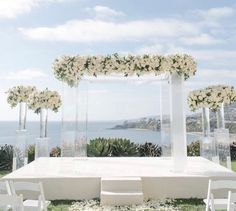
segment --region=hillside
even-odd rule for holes
[[[124,121],[121,125],[117,125],[110,129],[146,129],[155,131],[159,131],[160,129],[160,117],[158,116],[153,116],[151,117],[145,117],[138,119],[132,120],[128,120]],[[225,107],[225,114],[226,128],[229,128],[230,133],[236,133],[236,103],[232,104],[232,105]],[[202,132],[201,113],[195,113],[186,117],[186,124],[187,132]],[[214,112],[210,112],[210,119],[211,129],[216,128],[216,115]]]

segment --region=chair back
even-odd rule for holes
[[[42,183],[40,182],[36,183],[30,182],[15,182],[11,181],[10,183],[12,194],[16,195],[17,193],[17,191],[29,191],[36,192],[38,193],[38,197],[41,204],[41,201],[44,207],[45,205],[45,197]]]
[[[208,189],[210,187],[211,190],[229,189],[231,190],[234,189],[236,190],[236,181],[234,180],[209,180],[209,185]]]
[[[236,206],[236,192],[232,193],[234,192],[230,191],[228,193],[228,198],[227,211],[234,211],[234,210]]]
[[[13,195],[11,193],[11,189],[8,181],[7,180],[5,181],[0,181],[0,194],[4,194]]]
[[[0,206],[6,206],[4,207],[10,206],[12,207],[14,211],[22,211],[24,210],[23,205],[23,197],[22,195],[18,196],[14,195],[0,194]]]
[[[13,193],[16,194],[16,191],[28,191],[39,192],[41,191],[40,186],[40,184],[39,183],[25,182],[11,182],[13,181],[10,182],[11,188]]]
[[[208,211],[210,204],[213,211],[214,210],[215,210],[214,200],[214,196],[212,191],[220,190],[222,189],[231,190],[235,189],[236,191],[236,181],[230,180],[209,180],[208,187],[207,197],[206,204],[206,211]]]

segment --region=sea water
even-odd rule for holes
[[[161,135],[159,131],[155,131],[142,129],[111,129],[115,126],[124,122],[120,121],[112,121],[108,122],[102,121],[92,121],[87,123],[87,128],[85,131],[85,123],[80,123],[79,128],[80,132],[85,132],[87,135],[87,140],[89,143],[89,140],[100,137],[107,138],[123,138],[130,139],[132,142],[139,143],[151,142],[155,144],[161,144]],[[18,122],[10,122],[2,121],[0,124],[0,145],[10,144],[13,145],[15,141],[15,131],[17,130]],[[48,122],[48,136],[50,139],[50,147],[60,146],[61,138],[61,122]],[[29,133],[28,144],[34,144],[36,138],[39,137],[39,122],[27,122],[27,129]],[[195,135],[188,134],[187,138],[188,144],[198,139]]]

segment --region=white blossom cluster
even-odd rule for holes
[[[51,91],[47,89],[46,89],[42,91],[37,91],[33,92],[29,99],[29,108],[35,111],[35,113],[39,113],[41,109],[49,109],[55,112],[57,112],[61,105],[62,105],[61,96],[59,95],[57,91]]]
[[[36,89],[34,86],[14,86],[6,92],[7,94],[7,101],[10,105],[12,107],[16,107],[18,104],[19,103],[23,102],[28,103],[29,97]]]
[[[69,207],[68,211],[144,211],[148,210],[169,211],[178,211],[181,210],[177,207],[173,205],[173,200],[165,200],[153,201],[155,200],[146,201],[141,205],[121,206],[101,206],[98,200],[87,200],[89,201],[85,201],[77,202],[73,203],[71,207]]]
[[[59,80],[66,82],[70,86],[76,86],[83,75],[95,76],[100,75],[106,75],[112,73],[123,74],[125,77],[134,75],[141,76],[139,75],[150,74],[159,75],[166,72],[175,73],[182,75],[186,79],[195,74],[197,66],[196,61],[190,56],[186,54],[179,54],[166,56],[152,55],[135,56],[131,55],[127,56],[121,56],[117,54],[105,56],[64,56],[57,58],[53,64],[53,69],[55,77]]]
[[[233,86],[221,85],[214,85],[216,86],[211,86],[207,87],[204,89],[196,90],[189,93],[188,98],[188,104],[191,110],[194,111],[204,107],[209,108],[214,111],[217,111],[220,107],[220,106],[223,102],[226,106],[236,101],[236,91],[235,91]]]

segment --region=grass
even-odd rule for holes
[[[5,170],[4,171],[0,171],[0,178],[4,176],[9,173],[11,172]]]
[[[173,203],[182,211],[204,211],[205,209],[202,199],[178,199]],[[50,205],[48,210],[51,211],[67,211],[68,209],[71,205],[73,201],[65,200],[59,200],[57,201],[52,201],[51,205]],[[232,161],[232,170],[236,172],[236,161]],[[0,178],[5,175],[9,173],[9,171],[0,171]],[[149,210],[144,210],[147,211]]]
[[[232,170],[236,172],[236,160],[235,160],[233,161],[232,162]]]

